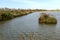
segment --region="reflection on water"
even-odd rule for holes
[[[40,24],[38,23],[38,19],[40,15],[40,13],[39,12],[35,12],[37,13],[33,13],[22,17],[20,17],[10,20],[4,22],[0,22],[0,40],[23,40],[25,37],[25,40],[29,40],[30,37],[30,40],[32,40],[34,37],[35,39],[34,40],[60,40],[60,18],[59,20],[60,16],[60,12],[46,12],[49,14],[53,14],[56,18],[58,21],[59,22],[55,25],[51,24],[52,25],[48,24],[49,25],[44,24]],[[23,39],[21,39],[22,36]],[[33,32],[33,36],[32,34]],[[22,34],[21,35],[21,33],[22,33]]]

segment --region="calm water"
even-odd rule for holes
[[[40,12],[36,12],[25,16],[19,17],[5,22],[3,22],[1,23],[0,21],[0,40],[20,40],[20,34],[21,32],[24,33],[24,34],[33,32],[37,34],[37,35],[40,34],[40,40],[60,40],[60,12],[48,12],[46,13],[51,14],[56,17],[56,18],[58,22],[56,25],[51,24],[53,25],[42,25],[38,23],[38,19],[40,15]]]

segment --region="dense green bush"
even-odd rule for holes
[[[2,13],[1,16],[1,20],[6,20],[14,18],[12,17],[14,16],[10,13]]]
[[[42,14],[39,19],[39,23],[43,24],[41,23],[46,24],[56,24],[57,23],[57,19],[56,18],[46,14]]]

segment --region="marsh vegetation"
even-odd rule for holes
[[[31,12],[28,8],[28,10],[24,9],[14,9],[4,8],[0,8],[0,21],[7,20],[17,17],[25,15],[32,13],[32,10]]]
[[[42,24],[56,24],[57,23],[57,19],[49,14],[44,13],[43,12],[39,18],[39,23]]]

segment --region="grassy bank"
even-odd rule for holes
[[[18,17],[25,15],[32,13],[33,12],[29,10],[19,9],[14,9],[4,8],[0,8],[0,21],[8,20],[13,18]]]
[[[17,9],[5,8],[0,8],[0,21],[2,21],[12,19],[16,17],[24,16],[25,15],[29,14],[33,12],[53,12],[57,10],[52,10],[54,11],[50,10],[40,9],[32,9],[34,10],[30,9]]]

